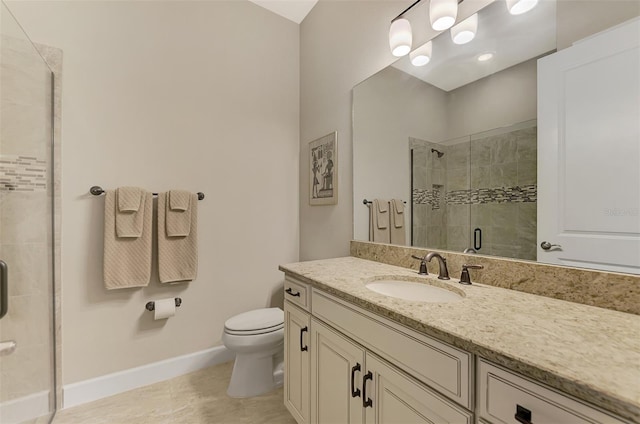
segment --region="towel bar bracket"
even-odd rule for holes
[[[145,306],[146,310],[150,311],[154,311],[155,309],[155,302],[153,301],[148,301]],[[175,304],[176,307],[180,307],[182,303],[182,299],[178,297],[179,298],[174,298]]]
[[[102,187],[98,186],[92,186],[89,191],[93,195],[97,196],[101,195],[105,193],[105,191]],[[198,200],[202,200],[205,198],[205,194],[203,192],[199,192],[197,193],[198,197]],[[151,193],[155,196],[159,195],[157,194],[159,193]]]

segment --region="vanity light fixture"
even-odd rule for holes
[[[412,34],[410,22],[406,18],[399,17],[392,21],[389,32],[389,41],[392,54],[397,57],[404,56],[410,52],[412,44]]]
[[[428,42],[419,47],[415,50],[410,53],[410,59],[412,64],[417,67],[425,65],[429,63],[432,55],[432,42],[428,40]]]
[[[450,31],[452,40],[454,43],[459,45],[468,43],[474,39],[476,35],[478,26],[478,14],[476,13],[471,16],[463,21],[452,27]]]
[[[510,14],[515,15],[519,15],[527,12],[534,8],[537,4],[539,0],[506,0],[507,7]]]
[[[438,31],[443,31],[453,26],[456,20],[458,9],[458,0],[431,0],[429,7],[429,16],[432,28]]]

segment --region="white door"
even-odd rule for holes
[[[571,47],[541,59],[538,64],[538,246],[537,259],[541,262],[640,274],[640,19],[635,19],[580,42]],[[540,247],[543,242],[561,246],[548,249]]]

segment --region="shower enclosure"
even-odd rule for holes
[[[53,197],[53,74],[34,46],[2,2],[0,13],[0,261],[1,280],[0,301],[2,317],[0,321],[0,423],[48,423],[54,414],[56,402],[54,290]]]
[[[410,137],[412,210],[412,245],[460,252],[471,249],[480,254],[531,260],[536,260],[537,184],[537,120],[531,120],[439,143],[435,143]]]

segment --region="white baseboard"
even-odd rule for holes
[[[20,398],[0,403],[0,423],[7,424],[16,424],[35,419],[44,415],[48,415],[53,411],[50,407],[49,390],[39,392]]]
[[[83,381],[63,386],[63,408],[68,408],[162,381],[235,359],[234,354],[221,345],[213,348],[157,362]]]

